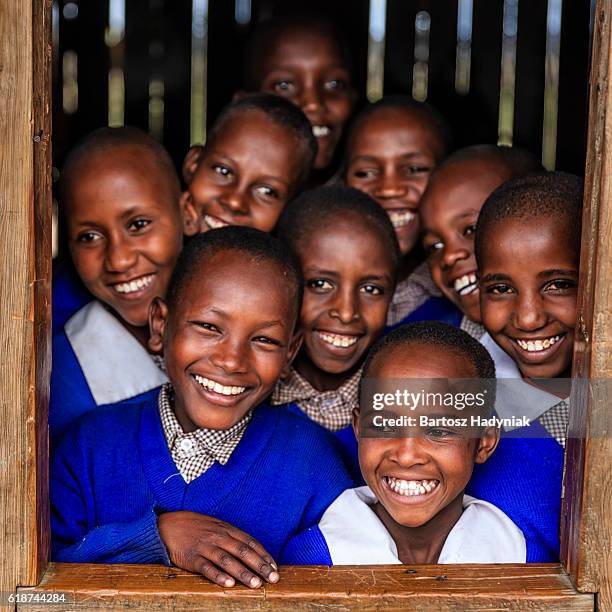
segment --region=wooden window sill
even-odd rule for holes
[[[387,566],[281,567],[281,582],[255,590],[239,586],[229,589],[223,589],[198,576],[179,569],[153,565],[107,565],[50,563],[39,586],[19,589],[18,594],[66,593],[69,606],[93,608],[169,609],[232,610],[244,608],[250,609],[307,610],[330,606],[335,610],[354,609],[388,609],[400,607],[405,610],[498,609],[594,610],[594,595],[576,592],[560,564],[501,565]],[[32,603],[18,604],[19,609],[30,610],[49,609],[48,605]]]

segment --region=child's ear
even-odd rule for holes
[[[184,159],[182,167],[182,175],[184,182],[188,185],[190,184],[197,169],[199,163],[203,155],[204,147],[200,145],[194,145],[188,151]]]
[[[187,236],[192,236],[199,233],[199,216],[198,212],[193,204],[193,200],[190,192],[186,189],[181,195],[179,203],[183,222],[183,233]]]
[[[290,373],[291,365],[297,355],[302,344],[303,338],[301,331],[297,331],[292,337],[290,341],[287,356],[287,360],[281,374],[281,379],[288,377]]]
[[[168,318],[168,308],[165,302],[157,296],[152,302],[149,308],[149,325],[150,335],[148,343],[149,349],[156,354],[161,354],[163,351],[163,342],[164,334]]]
[[[359,406],[355,406],[352,411],[352,424],[355,436],[359,442],[360,436],[361,427],[360,418],[360,410]]]
[[[482,433],[478,441],[478,444],[475,455],[475,463],[484,463],[494,452],[499,442],[500,432],[499,428],[491,426],[492,427],[486,427]]]

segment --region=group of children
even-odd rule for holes
[[[547,383],[570,376],[576,312],[582,189],[578,177],[544,171],[531,153],[487,144],[451,152],[452,138],[443,118],[429,106],[404,97],[389,97],[366,107],[349,123],[356,99],[348,50],[332,27],[316,18],[279,19],[260,28],[248,47],[243,88],[217,118],[204,145],[190,148],[182,166],[183,189],[167,152],[151,138],[135,128],[103,128],[89,135],[71,151],[62,171],[60,194],[61,225],[73,264],[55,268],[53,303],[54,333],[50,410],[53,558],[58,561],[114,563],[170,563],[201,574],[225,588],[239,582],[254,588],[279,579],[278,562],[300,564],[538,562],[558,561],[558,530],[569,389]],[[526,416],[530,425],[500,431],[495,425],[471,428],[425,427],[416,436],[360,436],[366,406],[363,382],[408,379],[496,379],[513,382],[493,389],[484,410],[501,416]]]

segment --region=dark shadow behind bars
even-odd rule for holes
[[[178,168],[191,142],[204,138],[206,128],[240,85],[242,45],[251,28],[268,17],[306,8],[324,13],[339,23],[353,48],[357,79],[364,100],[384,94],[408,93],[432,103],[447,117],[455,133],[455,146],[501,142],[523,146],[541,157],[545,127],[548,140],[544,147],[544,161],[551,167],[582,174],[585,156],[590,9],[589,0],[326,0],[105,0],[55,0],[54,5],[54,165],[60,168],[71,144],[88,132],[103,125],[126,123],[148,130],[166,145]]]

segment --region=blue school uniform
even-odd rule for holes
[[[495,453],[483,464],[475,465],[474,472],[466,490],[468,494],[486,500],[503,510],[518,526],[524,534],[527,542],[527,562],[558,562],[561,492],[564,456],[564,449],[536,419],[559,402],[560,398],[520,381],[520,373],[512,359],[486,334],[482,342],[494,359],[499,382],[496,412],[502,418],[526,416],[530,422],[529,426],[512,429],[506,427]]]
[[[73,264],[70,260],[54,260],[53,265],[52,304],[52,333],[54,334],[61,331],[66,322],[79,310],[88,303],[93,300],[93,296],[89,293],[81,281],[77,274]]]
[[[167,378],[146,350],[100,302],[92,301],[71,317],[62,330],[54,335],[52,346],[53,361],[49,413],[49,424],[52,441],[72,422],[85,413],[99,406],[123,402],[129,403],[140,402],[149,393],[167,382]]]
[[[343,492],[326,511],[318,525],[292,538],[283,551],[281,562],[286,564],[307,565],[357,565],[400,564],[396,543],[372,508],[377,500],[371,489],[366,486]],[[526,554],[524,537],[515,524],[502,512],[491,504],[465,495],[463,499],[463,513],[446,538],[438,559],[438,564],[461,563],[524,563]]]
[[[257,408],[238,445],[225,465],[216,463],[193,481],[186,483],[173,461],[164,436],[157,397],[138,405],[118,405],[97,410],[85,416],[66,433],[56,450],[51,468],[52,560],[68,562],[122,563],[170,563],[157,527],[157,516],[164,512],[190,511],[216,517],[235,526],[256,538],[275,558],[293,535],[317,523],[328,506],[351,483],[333,441],[325,430],[283,410],[263,404]]]
[[[455,327],[460,327],[463,316],[463,313],[451,302],[443,297],[430,297],[430,298],[396,324],[389,326],[385,329],[385,334],[403,325],[419,321],[437,321],[449,324]]]

